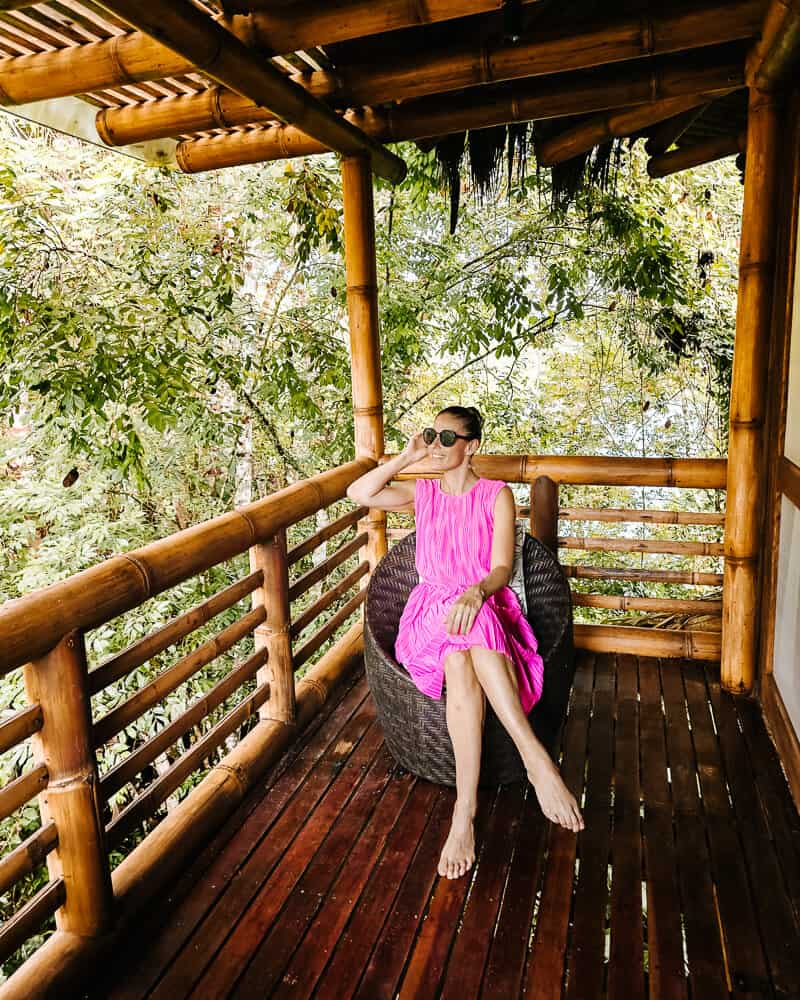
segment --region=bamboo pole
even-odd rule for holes
[[[575,126],[537,146],[537,160],[540,164],[548,166],[565,161],[613,138],[627,136],[696,106],[698,97],[692,95],[685,97],[660,100],[648,104],[597,116]]]
[[[324,578],[353,554],[366,546],[369,540],[368,534],[365,530],[340,547],[323,561],[292,583],[289,588],[289,600],[293,601],[308,591],[311,587]]]
[[[345,266],[349,327],[356,459],[364,457],[377,462],[384,449],[383,409],[373,195],[372,178],[366,159],[362,157],[344,157],[341,164],[344,229]],[[386,512],[371,508],[358,527],[367,531],[366,558],[370,565],[370,576],[387,550],[386,531]],[[366,587],[366,577],[360,582]]]
[[[545,475],[537,478],[531,486],[530,521],[530,533],[544,544],[558,559],[558,504],[559,486],[552,479]]]
[[[84,643],[81,632],[73,632],[65,637],[51,652],[26,666],[23,674],[28,697],[41,705],[44,721],[42,729],[32,737],[34,757],[46,766],[49,774],[48,787],[39,794],[43,825],[53,820],[58,832],[58,846],[46,857],[51,879],[64,878],[65,900],[55,916],[58,929],[89,937],[98,936],[109,930],[112,920],[112,890],[99,804],[97,767],[92,748],[90,711]]]
[[[724,576],[721,680],[725,689],[736,692],[751,691],[756,673],[759,571],[759,556],[764,497],[764,431],[773,283],[778,173],[780,169],[781,104],[776,97],[751,89],[748,110],[747,156],[742,221],[738,297],[730,407],[727,513],[724,544],[726,557]]]
[[[51,821],[38,829],[8,854],[4,855],[0,861],[0,895],[4,894],[18,881],[35,870],[44,860],[49,852],[53,850],[57,844],[58,838],[55,824]]]
[[[350,483],[375,464],[363,458],[286,487],[263,499],[101,563],[71,577],[0,606],[0,675],[46,653],[65,634],[75,628],[92,629],[183,581],[248,550],[255,543],[343,498]]]
[[[368,561],[364,561],[355,569],[348,574],[334,586],[323,593],[320,598],[316,601],[292,622],[290,630],[290,636],[295,637],[301,634],[309,624],[364,576],[368,574],[370,567]]]
[[[48,771],[46,765],[40,764],[30,770],[25,772],[4,786],[0,791],[0,822],[7,818],[41,792],[47,787],[48,779]]]
[[[710,106],[710,102],[702,103],[656,125],[650,133],[645,145],[646,152],[653,157],[666,152],[705,111]]]
[[[472,459],[476,470],[483,477],[518,483],[533,483],[538,476],[547,475],[555,482],[580,485],[660,486],[665,487],[724,489],[726,484],[726,459],[629,458],[598,456],[477,455]],[[399,480],[429,477],[430,473],[424,461],[408,468],[398,475]],[[388,454],[381,459],[394,457]]]
[[[583,593],[572,591],[572,606],[596,607],[614,610],[656,612],[708,614],[720,614],[723,607],[720,600],[645,598],[622,595],[613,595],[590,593]]]
[[[297,651],[295,657],[295,664],[297,668],[303,665],[334,633],[357,609],[364,600],[366,595],[366,590],[362,588],[354,595],[310,638]]]
[[[574,628],[575,647],[597,653],[625,653],[641,656],[698,660],[715,662],[720,658],[720,633],[695,630],[672,630],[630,626],[576,624]]]
[[[678,524],[694,524],[724,526],[725,513],[647,509],[649,510],[633,509],[577,507],[573,508],[560,508],[559,517],[566,520],[587,521]]]
[[[265,609],[266,620],[257,626],[254,633],[256,649],[266,649],[268,654],[266,668],[259,672],[258,684],[270,684],[270,698],[259,710],[260,719],[273,719],[293,725],[296,715],[294,675],[290,629],[291,621],[286,543],[286,533],[284,528],[269,540],[250,549],[251,570],[262,570],[264,583],[253,595],[253,607],[261,606]]]
[[[650,177],[659,178],[740,153],[746,148],[746,132],[739,135],[730,135],[715,137],[685,146],[673,151],[652,157],[647,164],[647,171]]]
[[[258,33],[267,40],[279,33],[282,40],[282,53],[320,44],[320,40],[337,41],[453,19],[468,15],[496,11],[502,8],[503,0],[425,0],[425,4],[411,3],[406,0],[384,0],[379,5],[370,0],[308,0],[301,4],[282,5],[278,11],[273,0],[226,0],[225,8],[232,13],[251,14]],[[539,0],[521,0],[525,5]],[[309,34],[312,25],[315,31],[314,35]],[[309,41],[316,36],[317,42]]]
[[[765,16],[761,37],[749,54],[747,65],[747,83],[756,90],[769,91],[792,86],[793,78],[795,83],[800,65],[800,0],[772,0]]]
[[[517,84],[498,88],[471,86],[468,95],[418,98],[409,109],[400,107],[384,126],[381,116],[351,113],[347,120],[372,135],[391,141],[440,135],[466,128],[499,124],[498,114],[506,121],[546,118],[650,101],[656,98],[695,94],[743,84],[744,71],[740,62],[732,62],[729,51],[709,49],[700,60],[696,53],[671,55],[646,64],[611,66],[604,70],[531,74],[531,65],[521,66]],[[224,127],[273,121],[275,114],[224,88],[214,88],[211,92],[168,98],[99,112],[96,126],[104,141],[116,145]],[[284,142],[287,150],[300,150],[296,155],[321,151],[322,144],[288,130]],[[394,95],[396,100],[408,101],[408,95],[399,86]],[[514,110],[514,101],[526,101],[529,107]],[[450,123],[448,115],[461,113],[456,123]],[[715,68],[725,66],[726,74]],[[350,103],[342,97],[341,106]]]
[[[259,56],[188,0],[152,1],[146,5],[136,0],[104,0],[104,6],[134,27],[162,41],[171,49],[188,59],[203,73],[256,103],[273,109],[277,116],[296,125],[306,133],[345,155],[364,155],[377,174],[395,183],[400,182],[407,172],[403,161],[341,118],[309,93],[294,84],[273,65]]]
[[[40,705],[32,705],[18,712],[0,724],[0,754],[4,753],[40,729],[43,723],[42,711]]]
[[[570,564],[562,567],[566,576],[571,578],[613,580],[633,580],[645,582],[675,583],[708,586],[720,586],[723,582],[723,574],[692,571],[666,570],[652,570],[624,567],[601,567]]]
[[[656,554],[717,557],[723,555],[725,549],[721,543],[694,541],[675,541],[659,539],[642,539],[595,536],[563,536],[558,538],[559,547],[577,550],[617,552],[638,552]]]
[[[60,879],[48,883],[9,919],[0,926],[0,964],[4,962],[35,933],[40,930],[43,922],[61,907],[65,901],[66,891],[64,881]]]
[[[311,553],[326,541],[335,536],[354,524],[369,511],[364,507],[357,507],[324,526],[310,536],[291,548],[287,554],[287,563],[289,567],[305,556]]]

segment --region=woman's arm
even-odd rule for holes
[[[516,509],[514,497],[509,487],[505,486],[499,492],[495,501],[493,535],[490,572],[487,576],[464,591],[451,606],[445,618],[445,628],[452,634],[465,634],[469,632],[484,602],[492,594],[508,585],[512,573],[515,543],[515,531]]]
[[[388,487],[386,484],[405,468],[427,457],[427,450],[420,433],[413,435],[403,452],[359,477],[347,489],[347,497],[363,506],[390,511],[414,511],[415,481],[400,482]]]

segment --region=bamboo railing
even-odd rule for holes
[[[558,505],[561,486],[594,486],[680,488],[725,490],[726,461],[709,459],[643,459],[519,456],[478,456],[473,464],[480,475],[530,487],[529,503],[517,504],[517,518],[526,521],[530,532],[555,552],[616,553],[645,557],[672,556],[682,560],[699,558],[723,560],[724,550],[721,541],[681,540],[603,535],[559,534],[559,524],[654,525],[701,526],[718,529],[720,540],[725,521],[724,513],[713,511],[672,510]],[[700,629],[666,629],[604,623],[577,623],[575,627],[576,645],[592,651],[717,660],[720,655],[720,632]],[[647,566],[588,564],[584,561],[568,563],[562,567],[570,580],[634,585],[639,592],[644,585],[667,584],[690,588],[722,587],[723,573]],[[574,590],[573,606],[604,612],[632,612],[722,616],[722,601],[701,596],[662,597]],[[403,537],[411,528],[390,527],[387,534],[392,541]],[[424,474],[421,466],[410,469],[403,478]]]
[[[0,892],[29,898],[0,929],[0,963],[11,956],[55,915],[57,932],[16,972],[3,991],[11,996],[35,996],[40,983],[62,973],[125,922],[196,849],[320,707],[332,682],[359,659],[361,622],[354,619],[364,599],[369,550],[364,508],[347,510],[309,533],[303,522],[321,511],[335,511],[351,482],[375,463],[367,459],[353,462],[284,489],[270,497],[98,565],[61,582],[0,607],[0,676],[21,668],[29,704],[0,722],[0,752],[29,758],[21,773],[0,789],[0,822],[14,822],[39,799],[40,827],[0,858]],[[97,631],[127,615],[126,624],[143,614],[146,601],[212,569],[233,581],[90,667]],[[110,854],[119,850],[129,854],[111,874]],[[46,862],[48,880],[31,896],[32,879],[40,880]],[[329,643],[352,622],[338,642]],[[310,673],[297,682],[301,667]]]

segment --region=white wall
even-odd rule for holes
[[[778,570],[776,621],[773,667],[774,679],[793,724],[796,733],[800,736],[800,510],[784,495],[781,504],[780,540]],[[784,449],[785,457],[800,467],[800,248],[797,249],[795,264],[792,330],[790,348],[786,433]]]

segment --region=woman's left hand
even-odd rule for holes
[[[463,592],[460,596],[450,607],[444,621],[446,630],[451,634],[467,634],[471,630],[478,613],[483,605],[484,599],[479,586],[473,585]]]

